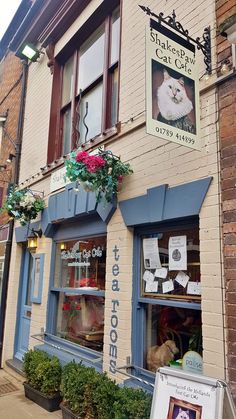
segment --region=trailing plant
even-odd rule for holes
[[[52,396],[60,390],[61,376],[61,366],[58,359],[54,356],[50,358],[46,352],[37,350],[29,350],[24,356],[23,363],[23,367],[26,374],[26,378],[27,382],[30,386],[48,396]]]
[[[124,177],[134,172],[133,171],[128,163],[124,163],[110,151],[102,151],[100,148],[97,155],[89,155],[85,150],[78,153],[74,152],[71,153],[69,159],[65,161],[66,171],[66,177],[72,181],[79,181],[83,188],[88,191],[95,191],[97,200],[100,201],[103,195],[107,202],[112,202],[113,196],[117,194],[122,184]]]
[[[17,187],[13,187],[10,191],[4,204],[1,210],[6,210],[9,216],[15,218],[13,219],[19,220],[22,227],[32,220],[36,218],[38,214],[45,206],[44,201],[39,195],[27,188],[19,190]]]
[[[151,403],[151,397],[141,390],[136,390],[128,388],[121,388],[104,373],[102,374],[95,371],[95,369],[86,367],[82,365],[71,362],[64,367],[62,373],[62,382],[61,389],[63,396],[63,403],[75,414],[82,419],[105,419],[148,419],[150,415]]]

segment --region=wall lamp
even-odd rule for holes
[[[24,43],[19,51],[20,56],[27,59],[31,61],[32,62],[36,62],[40,56],[40,54],[44,54],[44,53],[36,48],[33,44],[29,43]]]
[[[11,153],[10,153],[6,161],[8,163],[12,163],[12,160],[17,157],[13,154]]]

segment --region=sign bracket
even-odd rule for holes
[[[186,37],[188,42],[191,42],[197,45],[197,49],[202,51],[204,57],[204,61],[206,68],[206,73],[210,75],[212,70],[211,47],[211,38],[210,34],[211,30],[209,26],[205,28],[202,36],[202,40],[199,36],[195,39],[190,36],[188,30],[184,29],[181,23],[176,20],[176,14],[174,9],[171,15],[164,17],[164,13],[160,12],[157,16],[150,8],[145,6],[139,5],[143,12],[145,12],[148,16],[153,17],[161,24],[163,23],[173,29],[182,36]]]

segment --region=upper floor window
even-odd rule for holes
[[[50,161],[68,153],[73,149],[86,143],[98,136],[105,134],[117,123],[118,113],[118,71],[120,36],[120,12],[118,7],[105,18],[101,25],[97,27],[85,41],[81,43],[71,56],[63,63],[55,67],[58,74],[54,74],[54,83],[53,94],[58,96],[59,90],[61,99],[58,103],[57,116],[55,116],[55,109],[53,109],[53,100],[52,105],[48,159]]]

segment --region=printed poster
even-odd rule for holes
[[[187,270],[187,236],[177,236],[173,237],[169,237],[169,270]]]
[[[161,268],[161,267],[158,244],[158,239],[156,238],[145,238],[147,239],[143,239],[143,245],[144,265],[145,269],[154,269]]]
[[[146,35],[146,85],[147,133],[194,149],[200,150],[200,123],[199,100],[199,89],[198,85],[199,71],[195,54],[195,46],[175,33],[151,19],[151,25],[147,28]]]

